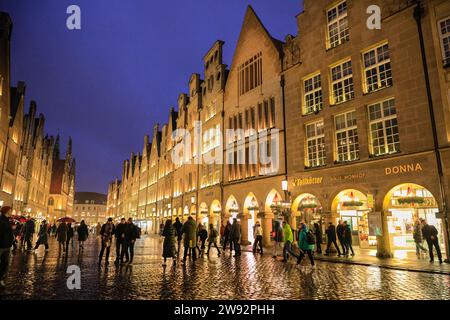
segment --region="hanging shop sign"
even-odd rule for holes
[[[384,169],[385,175],[395,175],[405,173],[414,172],[418,172],[423,171],[423,166],[419,163],[410,163],[408,164],[399,165],[397,166],[387,167]]]
[[[382,221],[381,212],[372,212],[368,214],[369,234],[369,236],[382,236]]]
[[[314,185],[318,184],[322,184],[323,180],[323,177],[307,177],[303,178],[295,178],[293,181],[293,185],[295,186]]]

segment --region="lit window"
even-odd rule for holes
[[[321,78],[320,73],[303,80],[304,90],[304,99],[303,104],[304,102],[303,114],[308,114],[316,112],[321,110],[323,105],[322,102],[322,95]]]
[[[359,159],[359,148],[357,128],[356,117],[356,111],[352,111],[335,116],[336,152],[338,162],[342,162],[355,160]]]
[[[239,95],[242,95],[251,90],[261,85],[262,83],[262,56],[261,52],[253,57],[242,64],[238,68],[238,85]]]
[[[444,66],[449,66],[450,64],[450,17],[439,22],[439,31],[442,49],[443,61]]]
[[[332,82],[331,99],[331,104],[336,104],[344,102],[350,100],[354,99],[354,89],[352,71],[352,66],[351,59],[340,64],[331,67],[331,78]]]
[[[349,40],[349,32],[347,10],[347,6],[346,1],[344,1],[327,10],[327,48],[333,48]]]
[[[395,102],[394,98],[374,104],[368,106],[369,117],[370,137],[371,151],[373,155],[377,156],[399,152],[400,150],[400,145]]]
[[[324,124],[322,120],[306,125],[306,142],[307,150],[306,165],[309,167],[315,167],[322,166],[326,164],[326,152],[324,130]]]
[[[368,93],[384,88],[392,86],[393,84],[391,69],[389,47],[387,43],[386,43],[369,51],[363,53],[363,57],[365,82],[365,92]]]

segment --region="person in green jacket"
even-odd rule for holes
[[[312,252],[313,252],[314,248],[314,244],[309,244],[307,240],[309,231],[306,225],[307,224],[302,223],[301,225],[299,238],[298,242],[298,246],[300,251],[300,254],[297,259],[297,264],[300,264],[305,255],[306,254],[307,254],[310,260],[312,266],[314,266],[314,260]]]
[[[182,263],[184,264],[186,260],[187,255],[190,250],[194,262],[196,259],[196,251],[195,249],[197,245],[197,229],[196,224],[192,216],[189,216],[188,220],[185,222],[182,228],[182,232],[184,235],[184,253]]]
[[[294,256],[296,257],[292,250],[293,237],[293,233],[291,228],[288,222],[287,221],[283,221],[282,225],[283,225],[284,242],[283,255],[283,262],[287,262],[288,258],[289,258],[289,254]]]

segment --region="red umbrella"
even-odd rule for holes
[[[57,222],[73,223],[77,222],[72,218],[70,217],[64,217],[57,220]]]
[[[11,220],[15,220],[21,222],[19,223],[23,223],[27,221],[28,220],[27,218],[23,216],[14,215],[10,217]]]

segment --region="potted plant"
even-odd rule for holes
[[[413,196],[411,197],[405,197],[397,198],[397,202],[400,204],[412,204],[416,203],[419,204],[423,204],[425,201],[423,197]]]
[[[355,201],[351,200],[353,201],[346,201],[342,202],[342,205],[345,207],[358,207],[363,206],[364,203],[361,201]]]

